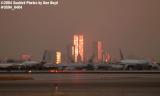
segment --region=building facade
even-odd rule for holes
[[[73,40],[72,53],[73,59],[75,63],[85,62],[84,61],[84,38],[82,34],[76,34],[73,36]]]

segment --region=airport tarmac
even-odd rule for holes
[[[76,74],[0,74],[0,76],[16,76],[33,77],[34,80],[14,80],[0,81],[0,96],[160,96],[160,74],[105,74],[107,73],[101,74],[82,74],[78,73]]]

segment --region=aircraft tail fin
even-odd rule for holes
[[[120,57],[123,61],[124,57],[124,56],[121,49],[119,49],[120,55]]]

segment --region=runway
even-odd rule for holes
[[[0,74],[0,76],[17,76],[32,77],[35,79],[33,80],[26,80],[6,81],[0,81],[0,96],[160,96],[160,74],[82,74],[79,73],[75,74]]]

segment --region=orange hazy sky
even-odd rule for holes
[[[43,53],[44,49],[57,50],[61,50],[66,55],[66,46],[72,43],[72,38],[73,34],[80,32],[84,34],[86,55],[89,57],[91,55],[93,47],[92,44],[94,41],[101,40],[103,43],[105,49],[108,50],[113,58],[118,58],[119,54],[118,49],[121,48],[124,53],[126,57],[149,58],[155,58],[156,60],[160,59],[160,0],[58,0],[59,4],[56,6],[26,6],[21,10],[13,11],[9,10],[5,11],[0,9],[0,58],[6,57],[13,58],[18,58],[20,54],[24,53],[31,54],[34,59],[37,60],[41,58]]]

